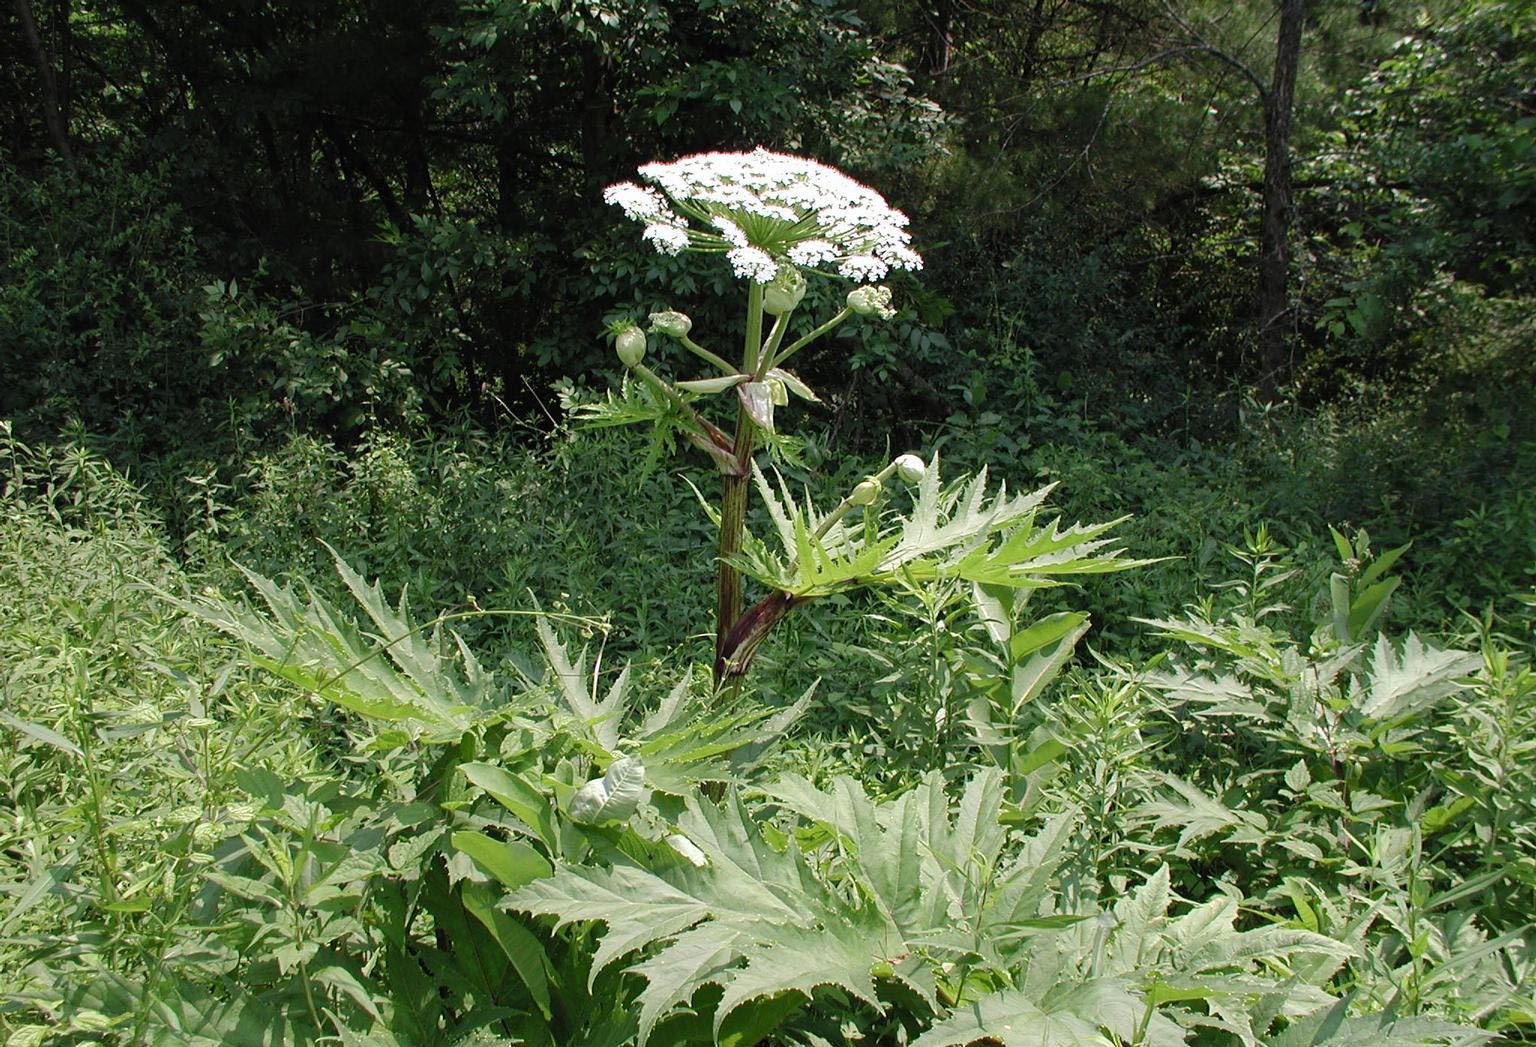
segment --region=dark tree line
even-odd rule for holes
[[[910,212],[931,261],[922,285],[906,288],[910,329],[859,348],[858,364],[897,377],[898,392],[881,409],[932,414],[968,373],[1007,387],[1022,343],[1047,387],[1110,398],[1134,425],[1166,425],[1171,404],[1197,393],[1256,388],[1264,399],[1296,391],[1318,353],[1337,357],[1330,301],[1359,296],[1357,335],[1377,309],[1412,316],[1412,286],[1366,290],[1360,226],[1420,289],[1440,254],[1470,253],[1474,207],[1502,245],[1485,278],[1511,288],[1532,179],[1514,133],[1529,116],[1528,58],[1486,72],[1477,49],[1528,42],[1531,16],[1521,5],[1483,2],[1442,9],[1420,27],[1392,8],[1298,0],[1206,5],[1144,0],[951,0],[836,3],[813,0],[319,0],[301,5],[264,0],[13,0],[0,25],[7,90],[0,106],[13,189],[76,165],[81,193],[142,174],[189,230],[199,278],[240,279],[197,336],[229,357],[228,341],[281,335],[354,385],[360,372],[402,367],[437,394],[588,369],[603,358],[595,336],[607,311],[698,290],[701,273],[667,270],[617,235],[597,191],[648,159],[762,144],[819,157],[874,183]],[[1414,102],[1389,92],[1405,63],[1456,84],[1422,102],[1427,108],[1461,98],[1460,137],[1429,143],[1403,119],[1379,126],[1381,114]],[[1445,235],[1413,258],[1390,229],[1405,196],[1422,200]],[[341,379],[304,374],[285,385],[345,400]],[[1466,65],[1431,60],[1443,40],[1461,40]],[[1503,179],[1512,190],[1457,203],[1454,197]],[[1374,352],[1348,364],[1365,374],[1393,356]],[[1370,191],[1389,175],[1404,182],[1396,199]],[[58,224],[71,222],[68,192],[51,206]]]

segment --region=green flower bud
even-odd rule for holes
[[[631,325],[618,331],[615,340],[615,349],[620,359],[626,366],[633,367],[639,364],[645,355],[647,342],[645,334],[638,327]]]
[[[925,475],[926,467],[924,460],[916,454],[907,453],[899,456],[895,461],[896,471],[903,481],[909,484],[916,484],[922,481]]]
[[[847,307],[857,314],[865,316],[876,315],[883,319],[890,319],[895,315],[895,311],[891,306],[891,292],[888,287],[871,285],[857,288],[849,292],[846,299]]]
[[[681,312],[669,310],[650,314],[651,330],[675,339],[681,339],[687,336],[691,329],[691,318]]]
[[[872,477],[859,483],[848,496],[848,500],[852,505],[865,506],[871,505],[877,498],[881,490],[881,484]]]
[[[774,279],[763,288],[763,310],[769,315],[777,316],[790,312],[800,303],[806,293],[807,285],[806,279],[797,267],[790,265],[780,266]]]

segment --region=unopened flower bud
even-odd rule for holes
[[[891,305],[891,292],[888,287],[871,285],[857,288],[848,293],[846,301],[847,307],[857,314],[866,316],[877,315],[883,319],[889,319],[896,314]]]
[[[649,317],[653,331],[675,339],[685,338],[691,330],[691,318],[681,312],[673,311],[650,313]]]
[[[899,456],[895,461],[896,471],[903,481],[909,484],[917,484],[924,478],[926,467],[924,460],[916,454],[907,453]]]
[[[620,359],[626,366],[633,367],[640,363],[646,353],[646,335],[637,327],[632,325],[619,330],[615,339],[615,349]]]
[[[881,484],[872,478],[859,482],[847,498],[851,505],[866,506],[871,505],[877,498],[881,490]]]
[[[763,310],[769,315],[778,316],[791,311],[800,303],[806,293],[807,283],[805,278],[798,268],[792,265],[780,266],[774,279],[764,287],[763,298]]]

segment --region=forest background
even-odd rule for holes
[[[609,325],[685,306],[702,329],[736,323],[729,272],[710,258],[657,256],[601,197],[649,160],[763,146],[836,165],[906,212],[925,269],[893,278],[895,318],[850,326],[797,364],[824,402],[799,411],[778,467],[824,498],[909,449],[1027,490],[1049,483],[1066,521],[1121,518],[1117,540],[1146,565],[1043,596],[1035,610],[1092,617],[1000,726],[977,716],[990,671],[1021,685],[979,594],[837,596],[766,645],[759,700],[805,713],[778,764],[823,789],[849,775],[892,804],[933,770],[954,790],[992,766],[1021,811],[1089,810],[1075,859],[1099,885],[1167,882],[1193,902],[1229,883],[1250,922],[1304,928],[1359,950],[1326,989],[1356,1019],[1423,1015],[1520,1039],[1533,1033],[1528,915],[1536,880],[1530,655],[1536,577],[1536,266],[1536,6],[1528,2],[1015,0],[524,0],[304,2],[15,0],[0,13],[0,419],[5,419],[3,649],[8,824],[0,828],[0,1027],[21,1041],[232,1042],[257,998],[291,1038],[413,1043],[540,1013],[502,1035],[575,1043],[598,1018],[578,998],[592,949],[533,914],[551,974],[502,1000],[464,987],[413,1042],[404,1022],[409,978],[383,972],[412,935],[331,926],[291,892],[264,895],[245,839],[306,838],[284,796],[357,815],[326,788],[418,796],[432,737],[407,761],[363,717],[336,725],[311,702],[317,679],[281,690],[217,638],[233,630],[197,593],[235,599],[251,575],[306,582],[320,601],[362,600],[332,556],[416,607],[461,614],[465,643],[534,688],[532,626],[482,609],[543,608],[604,639],[604,681],[624,658],[662,695],[709,643],[710,526],[688,485],[710,486],[710,471],[652,451],[641,433],[574,427],[574,415],[621,382]],[[925,1005],[821,984],[780,987],[764,1036],[832,1043],[839,1020],[890,1042],[968,1043],[950,1010],[1008,984],[941,979]],[[1253,712],[1340,650],[1356,650],[1331,699],[1360,738],[1308,746]],[[482,879],[447,845],[421,853],[419,881],[460,906]],[[1236,1022],[1211,999],[1140,987],[1136,1000]],[[1391,716],[1358,700],[1388,672],[1418,682]],[[565,785],[622,759],[592,740],[572,754]],[[1243,685],[1177,689],[1162,676],[1192,644],[1190,670]],[[1260,813],[1287,789],[1312,830]],[[1299,1029],[1300,1009],[1253,1025],[1259,1039]],[[271,917],[258,933],[228,914],[236,897]],[[841,681],[808,713],[794,701],[816,679]],[[1159,1024],[1081,1033],[1151,1043]],[[201,732],[206,767],[163,739]],[[277,939],[293,952],[252,968],[255,943]],[[1403,1042],[1447,1042],[1444,1027],[1402,1028]],[[1230,745],[1252,746],[1253,768],[1221,766]],[[1255,717],[1238,743],[1209,723]],[[257,721],[281,714],[298,733],[276,738]],[[356,867],[350,884],[388,881],[388,869]],[[843,291],[816,283],[811,304],[839,302]]]

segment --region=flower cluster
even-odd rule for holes
[[[622,209],[629,218],[644,223],[643,238],[663,254],[675,254],[685,249],[724,252],[738,276],[762,284],[772,283],[782,267],[813,268],[829,264],[842,276],[861,282],[879,280],[892,269],[915,270],[922,268],[922,258],[911,249],[906,216],[893,209],[879,193],[823,164],[760,149],[745,153],[705,153],[640,167],[639,174],[650,186],[627,182],[608,187],[603,198]]]

